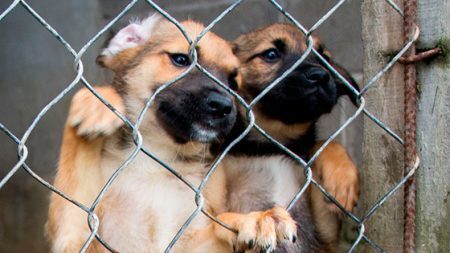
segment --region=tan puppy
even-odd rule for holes
[[[236,118],[236,109],[231,96],[196,69],[158,95],[154,103],[146,112],[139,130],[143,138],[144,147],[176,170],[194,185],[198,185],[208,170],[213,157],[208,148],[213,142],[222,140],[232,128]],[[106,193],[96,210],[100,223],[99,234],[107,243],[120,252],[162,252],[195,208],[194,192],[152,159],[140,153],[119,176]],[[99,91],[111,102],[124,101],[116,105],[131,121],[135,122],[147,99],[163,84],[177,77],[189,67],[191,60],[188,55],[189,45],[181,33],[171,24],[153,15],[141,22],[133,23],[119,31],[99,58],[101,64],[115,72],[113,83],[116,92],[105,89]],[[91,118],[89,113],[98,106],[85,90],[75,96],[64,134],[59,165],[55,181],[55,186],[89,207],[107,180],[135,148],[131,135],[124,127],[116,131],[120,124],[111,113],[104,111]],[[203,192],[207,203],[205,209],[236,230],[236,234],[214,223],[203,214],[197,216],[174,247],[172,252],[229,252],[250,249],[272,251],[280,241],[295,239],[296,224],[284,209],[277,207],[264,211],[245,214],[226,213],[226,178],[221,166],[212,176]],[[91,233],[86,223],[87,214],[53,193],[50,205],[48,227],[53,252],[77,252]],[[223,81],[239,85],[238,63],[228,43],[211,33],[206,33],[197,46],[199,63]],[[205,27],[197,23],[187,21],[182,23],[191,38],[195,38]],[[99,242],[95,241],[89,247],[88,252],[107,252]],[[91,132],[105,135],[99,138],[84,139],[78,134],[89,135]],[[81,106],[89,109],[80,111]]]

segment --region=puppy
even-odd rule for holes
[[[340,81],[329,73],[312,55],[295,71],[274,89],[270,91],[254,109],[257,123],[268,133],[305,160],[322,144],[316,142],[315,131],[315,123],[320,116],[329,112],[336,103],[339,95],[350,94]],[[267,209],[279,205],[286,206],[302,185],[304,178],[303,170],[280,150],[257,132],[252,132],[235,147],[224,161],[227,184],[228,210],[243,213]],[[239,87],[238,91],[247,101],[251,101],[271,82],[293,64],[306,49],[305,38],[294,26],[283,24],[276,24],[239,37],[234,43],[234,53],[240,58],[241,66],[235,75],[242,79],[242,85],[233,84],[234,80],[229,80],[230,85]],[[324,201],[323,194],[313,187],[298,202],[293,211],[293,215],[298,224],[298,239],[295,246],[284,244],[280,251],[297,252],[332,252],[338,242],[339,219],[335,205]],[[339,144],[331,142],[318,157],[313,167],[314,171],[313,175],[346,209],[351,210],[359,195],[358,171],[346,152]],[[237,115],[238,119],[227,140],[232,141],[246,127],[245,112],[241,110]],[[325,57],[330,60],[320,44],[316,42],[315,47]],[[335,67],[354,84],[356,83],[337,65]],[[92,127],[94,136],[99,133]],[[219,145],[212,145],[215,150]]]
[[[312,53],[297,68],[264,96],[253,108],[256,122],[264,131],[302,158],[306,160],[313,154],[322,143],[316,141],[315,124],[320,116],[331,111],[339,96],[346,94],[355,102],[355,99],[341,81],[330,73]],[[280,149],[258,132],[253,131],[233,149],[224,164],[229,184],[229,195],[230,211],[245,212],[265,209],[277,205],[286,206],[301,187],[304,181],[303,170]],[[274,24],[240,36],[234,41],[233,51],[241,63],[239,70],[243,82],[238,92],[246,101],[251,102],[265,88],[296,62],[307,48],[305,36],[293,25],[285,24]],[[287,244],[276,252],[333,252],[337,245],[340,222],[336,206],[325,201],[322,193],[315,187],[310,187],[310,196],[304,196],[297,204],[292,214],[300,225],[298,232],[300,239],[295,247]],[[348,210],[352,210],[359,196],[359,182],[358,171],[343,147],[332,141],[318,157],[313,166],[313,177]],[[321,45],[316,40],[314,47],[335,66],[338,71],[347,78],[349,82],[356,86],[355,82],[346,72],[331,61]],[[247,124],[242,109],[230,139],[238,135]],[[311,210],[318,235],[312,234],[307,221],[310,217],[308,199],[311,198]]]
[[[195,70],[158,94],[152,106],[147,110],[139,128],[145,148],[164,161],[194,185],[199,185],[214,158],[208,150],[212,143],[223,139],[230,131],[236,120],[236,109],[232,97],[199,71]],[[195,209],[195,193],[172,174],[146,155],[139,153],[114,181],[95,211],[100,221],[99,234],[111,247],[120,252],[162,252]],[[119,104],[118,108],[134,123],[148,98],[162,85],[183,73],[192,62],[188,55],[189,45],[174,25],[156,16],[152,16],[140,22],[132,23],[118,32],[98,59],[100,64],[116,72],[112,84],[114,91],[102,88],[101,93]],[[91,206],[101,189],[113,173],[128,157],[135,148],[131,135],[109,112],[95,114],[100,118],[90,117],[89,112],[98,106],[85,90],[76,95],[71,106],[69,118],[65,128],[55,186],[87,206]],[[226,212],[226,178],[222,167],[218,167],[211,177],[203,192],[207,211],[236,230],[237,234],[213,222],[203,214],[197,216],[175,245],[172,252],[228,252],[246,250],[271,250],[283,240],[295,240],[296,224],[284,209],[279,207],[243,214]],[[50,203],[48,229],[53,252],[78,252],[90,233],[86,222],[87,214],[53,193]],[[206,33],[197,46],[199,63],[224,82],[239,86],[238,60],[233,54],[229,44],[212,33]],[[195,38],[205,27],[197,23],[187,21],[182,24],[191,38]],[[89,246],[88,252],[108,252],[97,240]],[[103,133],[99,138],[82,138],[92,133]],[[78,106],[83,106],[88,109],[80,110]]]

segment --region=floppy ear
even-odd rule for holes
[[[313,48],[317,50],[320,54],[323,57],[328,61],[330,61],[331,57],[331,53],[327,50],[325,48],[318,37],[314,35],[312,35],[313,41]]]
[[[357,101],[357,95],[354,94],[344,83],[341,79],[336,76],[334,78],[337,88],[337,93],[338,97],[343,95],[347,95],[351,101],[355,106],[358,106]],[[346,70],[339,65],[334,62],[330,58],[329,62],[335,70],[351,84],[357,91],[360,91],[359,85],[357,83],[347,70]]]
[[[333,61],[331,53],[325,49],[325,48],[318,38],[318,37],[313,35],[313,46],[321,56],[327,60],[334,69],[352,85],[355,89],[359,91],[359,86],[347,70],[346,70],[338,64]],[[346,86],[342,80],[333,74],[334,78],[337,88],[337,93],[338,97],[343,95],[347,95],[353,104],[357,107],[357,96]]]
[[[161,20],[161,15],[154,14],[141,21],[136,21],[121,29],[109,42],[107,47],[103,49],[101,53],[97,58],[97,62],[100,66],[111,69],[115,71],[125,64],[136,55],[138,46],[139,46],[147,42],[150,38],[155,27]]]

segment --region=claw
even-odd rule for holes
[[[251,250],[253,248],[254,244],[254,240],[252,239],[248,242],[248,246]]]
[[[264,252],[271,252],[272,251],[271,247],[272,249],[272,245],[268,244],[269,245],[266,245],[264,250],[266,251]]]

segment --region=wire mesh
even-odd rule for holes
[[[84,71],[82,58],[87,49],[131,9],[139,0],[130,1],[115,17],[95,34],[78,52],[43,18],[25,0],[14,0],[0,15],[0,22],[9,14],[18,8],[23,8],[47,30],[74,58],[73,64],[76,77],[55,97],[39,112],[21,137],[17,136],[0,122],[0,129],[3,133],[17,144],[18,161],[0,181],[0,191],[21,168],[45,187],[59,195],[85,212],[91,232],[80,251],[84,253],[96,237],[111,253],[116,251],[97,233],[101,222],[94,212],[104,196],[118,176],[122,173],[138,154],[142,152],[154,160],[188,186],[197,195],[195,200],[197,207],[183,225],[167,247],[165,252],[169,252],[197,215],[202,212],[215,221],[226,226],[204,210],[203,188],[220,163],[226,156],[230,149],[246,136],[250,130],[254,128],[294,160],[305,168],[306,181],[292,200],[287,208],[291,209],[311,183],[315,186],[348,217],[358,225],[358,235],[348,252],[352,252],[363,239],[377,252],[386,252],[364,234],[366,221],[413,175],[419,164],[418,159],[407,175],[396,184],[377,201],[368,212],[360,218],[346,210],[316,180],[312,178],[311,165],[326,146],[340,134],[361,112],[383,129],[399,143],[403,145],[403,141],[398,135],[366,109],[364,96],[368,90],[374,87],[379,79],[390,69],[418,38],[419,32],[417,26],[409,42],[375,75],[366,83],[361,91],[357,90],[313,48],[311,33],[319,28],[337,10],[342,7],[345,0],[339,1],[309,29],[306,28],[275,0],[267,0],[271,5],[281,13],[306,36],[307,49],[294,64],[270,84],[252,101],[248,103],[226,85],[200,65],[197,59],[196,46],[200,39],[228,14],[240,6],[242,1],[235,1],[218,16],[195,38],[190,38],[179,21],[154,2],[149,0],[145,1],[151,9],[160,14],[176,26],[183,34],[191,46],[190,51],[193,60],[188,69],[176,78],[162,85],[147,101],[136,122],[131,122],[99,94],[84,76]],[[27,147],[27,142],[29,137],[44,116],[53,107],[80,83],[88,89],[103,103],[120,118],[131,131],[135,146],[133,151],[125,161],[115,171],[104,186],[91,206],[86,206],[56,188],[33,171],[26,163],[29,153]],[[212,164],[208,172],[199,186],[195,186],[165,162],[143,147],[142,135],[139,130],[140,125],[146,112],[160,92],[166,89],[174,83],[190,73],[193,69],[197,69],[236,98],[237,102],[245,108],[249,121],[247,128],[232,142],[223,151]],[[269,91],[275,87],[311,54],[313,54],[358,97],[358,106],[355,112],[332,134],[326,140],[308,162],[304,160],[268,134],[256,124],[252,109]],[[386,0],[393,10],[403,17],[403,10],[392,1]]]

